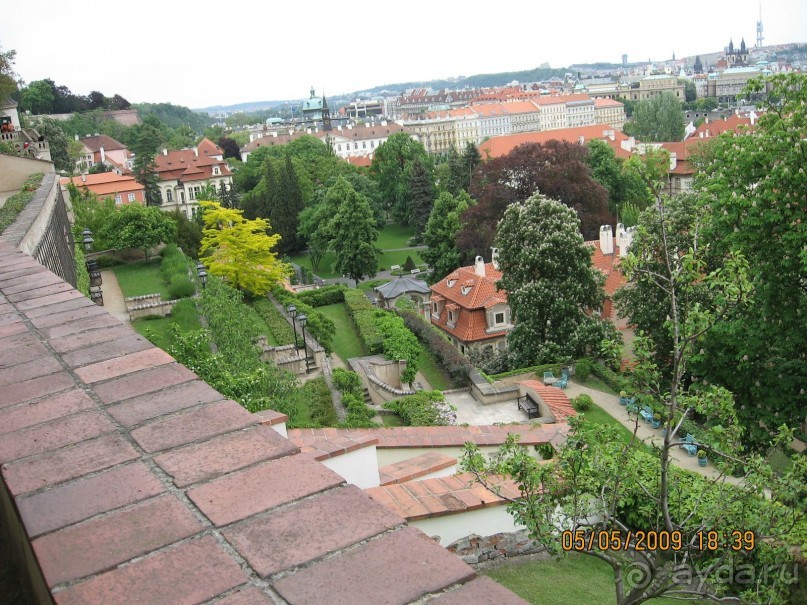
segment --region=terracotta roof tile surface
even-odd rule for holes
[[[605,275],[605,281],[603,289],[607,297],[613,297],[617,289],[625,285],[628,282],[619,267],[620,263],[619,249],[617,245],[617,241],[614,237],[613,249],[614,247],[614,252],[610,254],[604,254],[601,249],[599,240],[587,241],[585,243],[592,247],[592,265]]]
[[[525,143],[544,143],[551,140],[567,141],[573,143],[579,143],[582,136],[584,143],[594,139],[603,140],[619,153],[624,151],[621,146],[621,142],[628,140],[627,136],[617,129],[611,126],[602,124],[588,126],[513,134],[492,137],[480,144],[479,150],[483,158],[496,158],[506,155],[516,147]],[[611,133],[615,140],[611,141]]]
[[[519,384],[535,392],[543,403],[548,407],[558,422],[564,423],[568,417],[576,415],[576,412],[572,406],[566,393],[562,388],[545,385],[541,381],[531,380],[519,382]]]

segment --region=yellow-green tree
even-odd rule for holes
[[[280,236],[276,234],[269,235],[270,225],[266,219],[247,220],[243,216],[242,210],[223,208],[218,202],[200,201],[204,211],[203,216],[204,228],[200,252],[201,260],[207,268],[210,274],[221,277],[233,287],[257,295],[264,295],[274,285],[291,272],[288,266],[280,261],[272,250],[280,240]]]

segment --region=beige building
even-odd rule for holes
[[[666,92],[672,93],[679,101],[684,102],[685,98],[684,89],[684,84],[679,82],[676,76],[663,74],[646,76],[638,82],[638,87],[631,87],[630,93],[630,99],[644,101]]]
[[[621,131],[627,119],[623,103],[610,98],[598,98],[594,100],[594,118],[596,124],[604,124],[609,125]]]

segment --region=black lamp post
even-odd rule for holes
[[[296,327],[296,323],[297,309],[295,305],[290,305],[286,308],[291,315],[293,320],[293,330],[294,336],[295,350],[299,349],[298,345]]]
[[[309,361],[308,356],[307,349],[307,345],[305,335],[305,328],[307,321],[307,316],[304,314],[300,314],[298,317],[298,321],[300,322],[302,329],[302,333],[304,348],[304,352],[306,364],[306,374],[310,373]]]
[[[208,273],[204,270],[199,270],[198,275],[199,279],[200,279],[203,286],[203,290],[206,290],[206,284]]]
[[[197,271],[198,272],[204,271],[206,269],[204,264],[200,261],[198,261],[196,265]]]
[[[92,237],[91,229],[87,228],[82,231],[83,238],[82,243],[86,252],[90,252],[92,249],[94,241]]]

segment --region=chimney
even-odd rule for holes
[[[491,251],[491,261],[493,265],[496,270],[499,270],[498,254],[499,250],[498,248],[492,246]]]
[[[168,152],[167,148],[163,148],[162,150],[162,154],[165,156],[169,155],[168,154]]]
[[[603,254],[613,254],[614,248],[612,229],[610,225],[603,225],[600,229],[600,236],[599,238],[600,248]]]
[[[485,265],[484,260],[482,256],[476,256],[474,270],[475,274],[481,277],[485,277]]]
[[[196,148],[193,148],[195,155],[195,157],[198,157],[198,147],[194,147]]]
[[[753,111],[751,111],[749,115],[750,123],[753,127],[754,126],[757,118],[758,118],[757,114]]]
[[[632,242],[632,240],[636,227],[629,227],[625,232],[623,237],[619,240],[619,256],[622,258],[626,256],[629,248]]]
[[[85,174],[81,174],[81,179],[83,183],[86,183],[86,176]]]
[[[101,163],[104,163],[105,161],[105,151],[103,146],[100,146],[100,155]]]
[[[74,137],[76,141],[79,141],[79,135],[77,134],[75,134]]]

